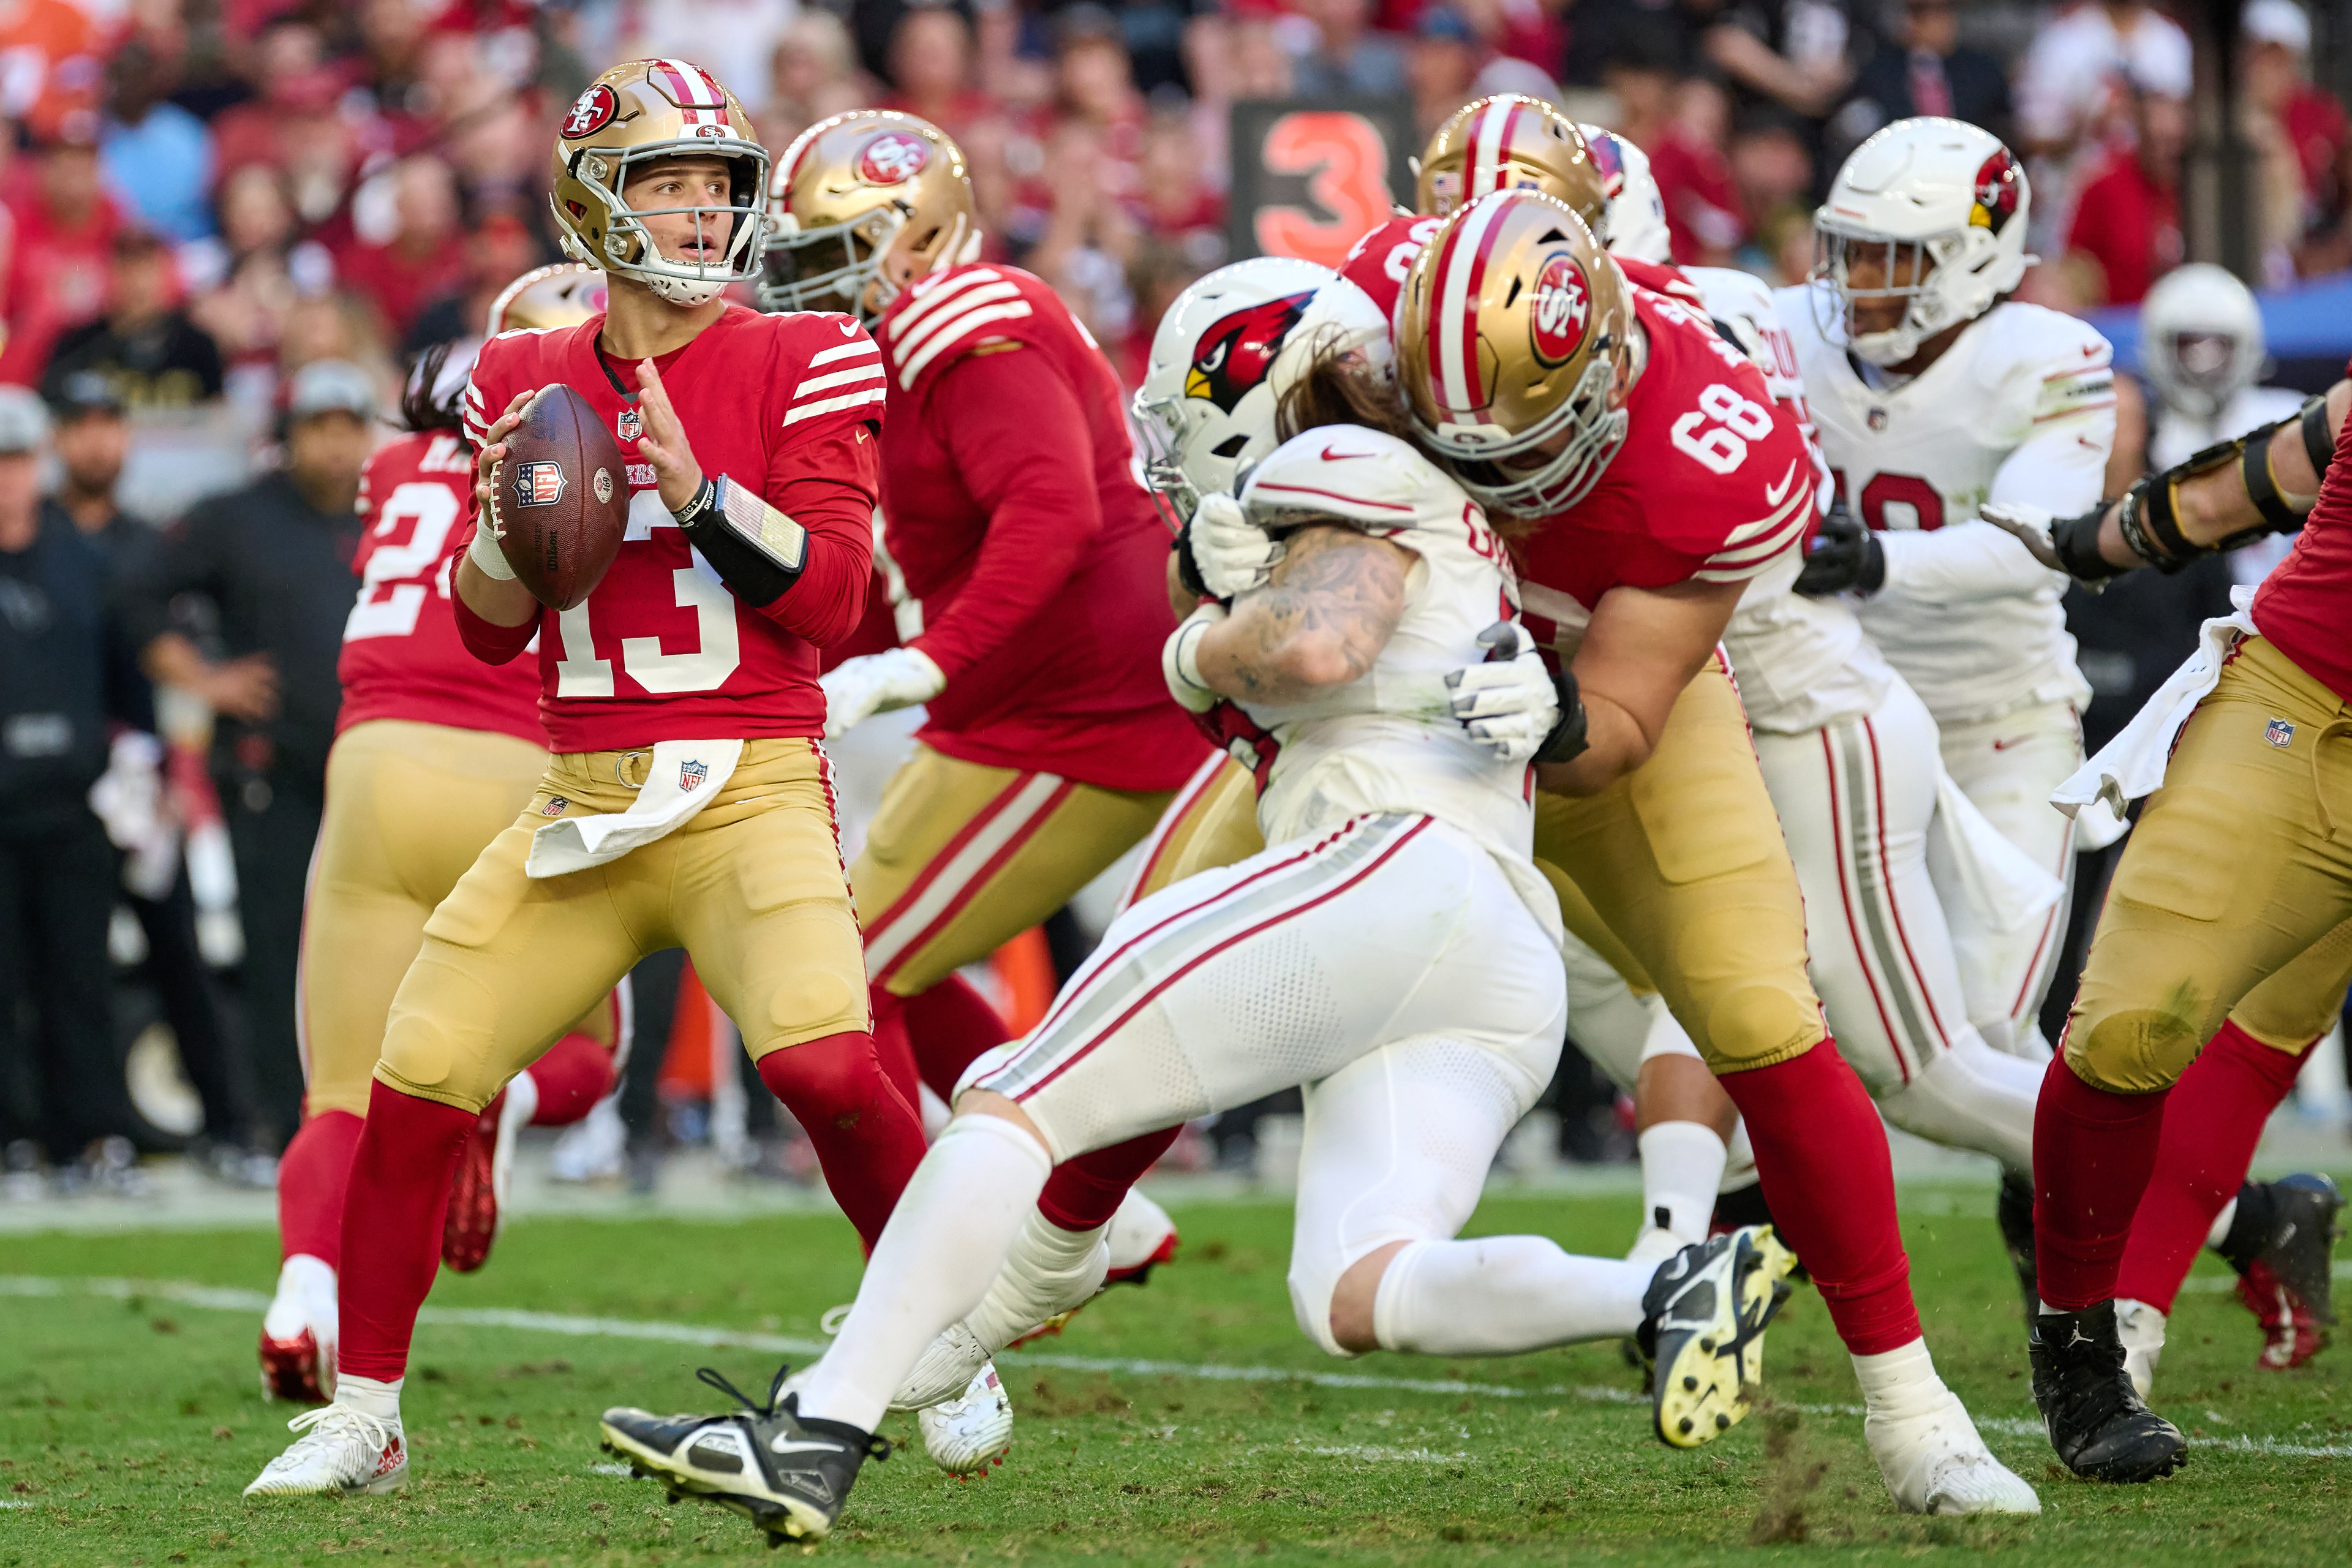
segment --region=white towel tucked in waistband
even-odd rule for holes
[[[536,830],[525,867],[529,878],[544,879],[604,865],[678,828],[720,793],[741,758],[742,740],[659,742],[652,747],[646,782],[626,812],[586,815],[551,822]]]
[[[2232,589],[2233,615],[2204,622],[2195,651],[2155,693],[2133,720],[2051,795],[2052,803],[2071,817],[2098,803],[2119,816],[2131,802],[2154,792],[2163,782],[2176,740],[2196,708],[2218,683],[2224,662],[2239,637],[2256,633],[2249,613],[2255,589],[2242,585]]]

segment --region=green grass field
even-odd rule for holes
[[[1991,1225],[1989,1190],[1906,1189],[1906,1236],[1933,1349],[2003,1458],[2039,1485],[2046,1511],[2039,1521],[1981,1524],[1896,1516],[1863,1450],[1856,1390],[1816,1297],[1802,1289],[1773,1332],[1768,1364],[1773,1406],[1706,1450],[1675,1454],[1647,1437],[1634,1378],[1610,1345],[1494,1362],[1328,1361],[1296,1333],[1284,1285],[1289,1211],[1270,1202],[1182,1207],[1184,1255],[1146,1289],[1113,1291],[1034,1354],[1001,1363],[1022,1422],[1006,1468],[977,1484],[946,1479],[914,1448],[867,1470],[825,1557],[857,1562],[1415,1563],[1735,1563],[1811,1554],[1872,1561],[1995,1553],[2014,1563],[2341,1564],[2352,1556],[2352,1380],[2343,1351],[2290,1375],[2257,1373],[2251,1321],[2224,1295],[2184,1295],[2158,1399],[2199,1444],[2171,1481],[2126,1489],[2062,1480],[2031,1417],[2018,1300]],[[263,1232],[10,1237],[0,1279],[0,1565],[321,1563],[348,1557],[407,1563],[655,1563],[766,1557],[744,1521],[618,1476],[597,1447],[594,1416],[608,1403],[702,1408],[701,1363],[762,1389],[782,1342],[816,1340],[821,1313],[853,1295],[858,1257],[844,1221],[785,1215],[738,1223],[539,1221],[515,1226],[481,1275],[442,1279],[420,1331],[404,1401],[414,1473],[405,1493],[381,1499],[242,1503],[240,1489],[285,1442],[286,1407],[264,1405],[255,1387],[256,1293],[275,1278],[274,1238]],[[1474,1231],[1539,1230],[1591,1252],[1617,1249],[1633,1225],[1633,1197],[1493,1199]],[[528,1313],[654,1322],[665,1339],[558,1331]],[[682,1342],[681,1324],[760,1340],[709,1348]]]

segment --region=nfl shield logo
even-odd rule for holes
[[[1866,422],[1872,432],[1883,432],[1886,427],[1890,418],[1887,412],[1884,407],[1872,407],[1866,413]]]
[[[549,817],[556,817],[562,816],[568,806],[568,799],[560,795],[551,798],[541,809],[542,816]]]
[[[2295,731],[2295,726],[2293,722],[2278,718],[2271,718],[2266,723],[2266,740],[2274,748],[2285,749],[2291,745]]]
[[[687,761],[680,765],[680,787],[683,792],[691,793],[699,788],[708,777],[708,765],[698,761]]]
[[[565,479],[559,462],[543,460],[519,464],[514,483],[520,506],[530,507],[553,504],[561,499],[565,486]]]
[[[633,444],[641,439],[643,435],[642,420],[637,409],[632,406],[624,406],[617,415],[615,424],[617,437],[622,442]]]

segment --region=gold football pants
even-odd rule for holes
[[[2278,1048],[2300,1051],[2341,1005],[2352,952],[2352,708],[2261,637],[2243,638],[2178,739],[2163,786],[2150,796],[2116,867],[2069,1020],[2064,1047],[2069,1065],[2088,1083],[2119,1092],[2152,1092],[2174,1083],[2227,1016]]]
[[[736,1024],[753,1059],[804,1041],[870,1027],[857,931],[840,859],[823,758],[812,741],[772,739],[746,742],[739,766],[709,804],[669,834],[603,866],[538,880],[524,875],[532,831],[559,815],[625,812],[635,794],[619,776],[646,753],[608,752],[554,755],[523,812],[494,837],[424,926],[424,944],[393,999],[377,1079],[399,1091],[465,1109],[479,1109],[646,953],[683,945],[707,990]]]
[[[306,1079],[305,1115],[337,1110],[364,1116],[393,997],[421,946],[427,920],[488,844],[520,814],[549,761],[543,749],[507,734],[404,721],[378,720],[355,725],[336,740],[328,763],[326,801],[306,898],[297,1009]],[[612,1047],[616,1021],[610,1002],[599,996],[571,1026]]]
[[[1564,925],[1613,966],[1636,994],[1663,994],[1670,1010],[1717,1072],[1763,1067],[1793,1058],[1827,1036],[1808,973],[1801,897],[1735,689],[1718,662],[1709,664],[1678,699],[1654,754],[1643,766],[1593,797],[1535,796],[1536,861],[1559,897]],[[1135,899],[1198,871],[1233,863],[1261,848],[1247,772],[1231,763],[1207,786],[1189,790],[1180,816],[1163,825]]]

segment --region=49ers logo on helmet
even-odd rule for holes
[[[1974,184],[1975,205],[1970,212],[1970,226],[1987,228],[1998,235],[2018,208],[2020,171],[2011,153],[2004,146],[1988,157],[1977,172]]]
[[[1549,367],[1566,363],[1584,342],[1591,310],[1591,289],[1583,270],[1572,256],[1556,253],[1545,263],[1535,286],[1529,311],[1531,347],[1536,358]]]
[[[868,184],[887,185],[903,183],[922,172],[930,159],[930,149],[927,142],[919,136],[892,131],[874,139],[863,149],[856,167],[859,177]]]
[[[579,139],[593,133],[610,121],[617,111],[617,100],[611,88],[602,81],[590,85],[574,101],[561,128],[561,134],[567,139]]]
[[[1315,296],[1311,290],[1268,300],[1223,318],[1212,324],[1197,342],[1185,384],[1186,396],[1206,398],[1225,413],[1232,414],[1243,397],[1264,382],[1271,366]]]

